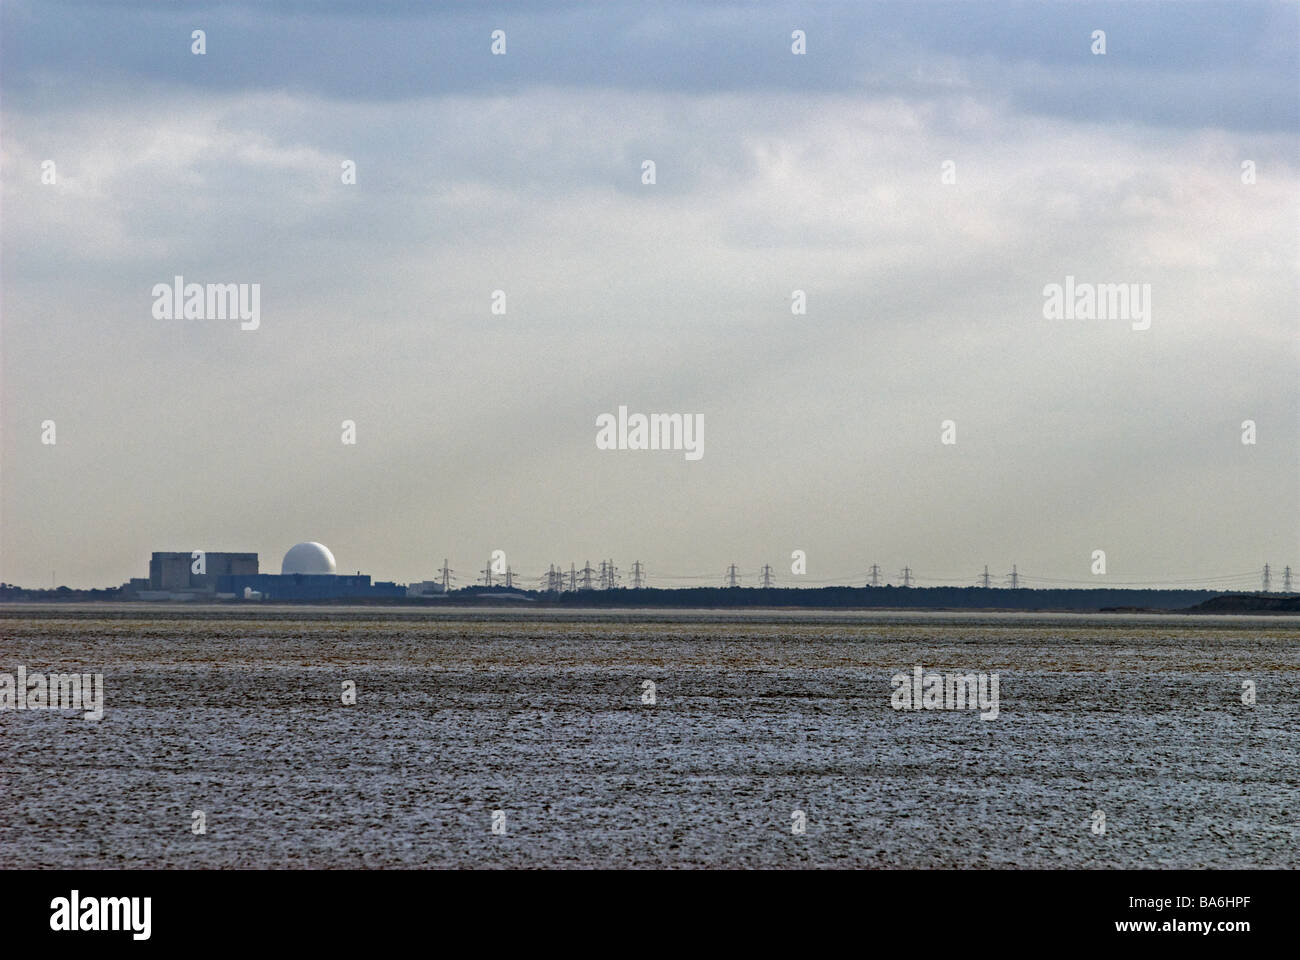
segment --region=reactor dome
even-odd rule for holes
[[[292,547],[285,555],[282,564],[282,575],[298,574],[315,575],[332,575],[336,573],[335,558],[327,547],[317,542],[301,542]]]

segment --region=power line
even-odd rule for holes
[[[1155,581],[1117,581],[1107,580],[1108,584],[1114,586],[1128,585],[1137,586],[1148,586],[1168,584],[1194,584],[1220,582],[1240,582],[1257,580],[1259,572],[1252,571],[1239,574],[1230,574],[1201,578],[1172,578]],[[1022,580],[1044,583],[1071,584],[1085,584],[1096,585],[1096,579],[1085,580],[1064,578],[1055,578],[1021,575]]]
[[[1270,562],[1255,570],[1200,576],[1183,575],[1153,580],[1105,580],[1104,585],[1095,578],[1050,577],[1019,573],[1017,563],[1005,577],[1005,585],[1013,589],[1137,589],[1249,591],[1253,589],[1274,593],[1275,573]],[[604,559],[595,569],[589,561],[580,569],[572,561],[568,572],[554,564],[538,578],[537,587],[553,592],[620,589],[621,574],[612,559]],[[872,563],[868,572],[818,578],[799,576],[791,587],[808,588],[862,584],[880,588],[885,580],[880,564]],[[959,589],[972,582],[967,576],[942,574],[920,576],[908,565],[900,570],[901,587],[948,587]],[[656,583],[660,588],[716,585],[716,577],[705,574],[677,574],[656,572]],[[479,571],[478,584],[485,587],[502,586],[519,589],[518,578],[510,566],[498,575],[491,564]],[[766,590],[778,589],[780,578],[772,564],[762,564],[753,586]],[[628,586],[641,591],[650,587],[645,563],[637,559],[632,565]],[[455,588],[454,572],[445,557],[436,575],[445,593]],[[744,585],[737,563],[727,565],[722,586],[735,589]],[[1290,564],[1277,575],[1280,589],[1289,594],[1297,587]],[[996,588],[987,563],[973,580],[976,587],[988,590]]]

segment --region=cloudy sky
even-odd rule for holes
[[[5,2],[2,11],[0,580],[28,585],[106,586],[145,574],[151,550],[257,550],[266,572],[300,539],[329,544],[343,569],[401,581],[431,577],[446,556],[464,584],[497,548],[530,584],[552,563],[642,560],[654,584],[717,582],[734,561],[748,584],[770,562],[782,583],[859,582],[873,562],[894,582],[904,563],[924,582],[972,583],[981,569],[1090,586],[1206,579],[1249,587],[1265,561],[1300,567],[1300,80],[1300,8],[1292,4],[454,4]],[[705,455],[596,449],[596,417],[618,409],[703,415]],[[156,319],[152,287],[181,274],[188,282],[261,284],[260,328],[220,319]],[[1044,286],[1076,282],[1150,284],[1150,329],[1119,319],[1044,319]],[[807,576],[789,574],[794,549],[807,551]],[[805,30],[807,54],[792,54],[792,30]],[[506,315],[491,313],[493,290],[506,291]],[[792,314],[792,291],[806,292],[807,314]],[[1107,576],[1090,573],[1097,549],[1106,551]],[[496,29],[506,31],[506,55],[491,54]],[[342,443],[342,421],[356,422],[356,444]],[[1255,421],[1257,443],[1242,443],[1242,421]],[[193,30],[205,30],[206,53],[192,54]],[[942,421],[955,421],[956,443],[942,443]]]

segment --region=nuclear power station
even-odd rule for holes
[[[156,552],[152,554],[148,579],[133,580],[130,585],[140,600],[211,600],[254,599],[272,601],[321,601],[407,596],[407,588],[392,582],[372,582],[369,574],[341,575],[337,573],[335,558],[328,548],[316,541],[296,543],[284,556],[279,574],[259,573],[258,554],[196,551],[186,552]]]

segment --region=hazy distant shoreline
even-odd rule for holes
[[[382,610],[399,613],[494,611],[528,613],[681,612],[841,612],[847,614],[934,613],[1005,614],[1009,613],[1141,615],[1300,615],[1300,595],[1225,594],[1212,591],[1116,590],[980,590],[976,588],[886,588],[759,589],[692,588],[672,590],[640,590],[588,591],[560,594],[500,589],[459,591],[439,598],[383,598],[300,601],[290,600],[260,601],[234,600],[146,601],[88,596],[55,595],[0,598],[0,610],[75,608],[114,611],[218,611],[240,616],[273,609]],[[975,593],[996,594],[1003,603],[981,604]],[[961,594],[966,603],[952,601],[952,594]]]

